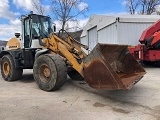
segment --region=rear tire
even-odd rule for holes
[[[11,55],[5,55],[2,57],[1,64],[1,73],[3,78],[7,81],[12,81],[20,79],[22,77],[23,69],[21,68],[17,68],[16,69],[15,64]]]
[[[67,78],[67,74],[66,65],[62,58],[58,55],[54,54],[46,54],[38,57],[35,61],[33,68],[33,75],[36,82],[39,88],[45,91],[52,91],[57,90],[64,85],[65,81]]]
[[[69,67],[67,71],[68,75],[71,79],[81,81],[85,79],[74,69],[75,68],[70,67]]]

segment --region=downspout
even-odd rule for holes
[[[118,40],[120,36],[119,33],[119,24],[118,26],[120,18],[118,16],[116,19],[116,26],[117,30],[117,34],[116,38],[117,36],[116,40],[116,44],[119,44]]]

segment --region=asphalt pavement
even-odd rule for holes
[[[160,68],[145,68],[147,73],[131,90],[123,91],[125,90],[115,91],[105,91],[101,90],[101,91],[90,88],[87,84],[82,84],[82,82],[72,80],[68,78],[64,86],[60,90],[53,92],[46,92],[39,89],[36,84],[33,78],[32,70],[24,70],[23,78],[19,81],[9,82],[3,80],[0,75],[0,120],[136,120],[160,120]]]

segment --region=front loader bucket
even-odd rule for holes
[[[146,72],[145,71],[137,61],[130,53],[128,50],[128,46],[126,45],[118,45],[104,44],[100,44],[98,43],[94,49],[91,52],[84,60],[84,71],[83,73],[85,81],[89,84],[88,85],[94,88],[98,89],[111,90],[124,89],[128,89],[132,88],[132,86],[140,80]]]

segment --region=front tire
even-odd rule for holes
[[[16,69],[15,64],[11,55],[5,55],[2,57],[1,64],[1,73],[3,78],[7,81],[14,81],[20,79],[22,77],[23,69],[21,68],[17,68]]]
[[[58,55],[54,54],[46,54],[38,57],[35,61],[33,68],[33,75],[36,82],[40,89],[44,90],[45,91],[52,91],[57,90],[64,85],[65,81],[67,78],[67,74],[66,65],[62,58]]]

